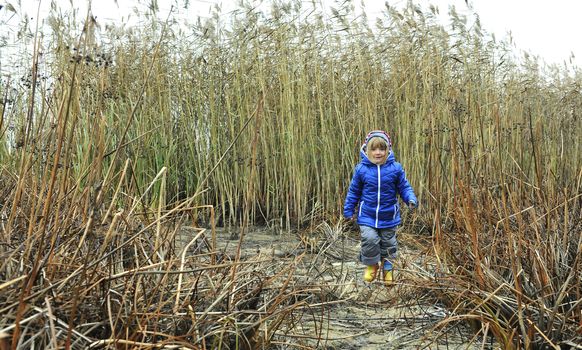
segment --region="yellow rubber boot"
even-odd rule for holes
[[[383,277],[384,283],[387,287],[392,285],[394,281],[393,270],[393,265],[390,261],[386,260],[384,260],[383,267]]]
[[[373,265],[370,265],[366,266],[366,268],[364,272],[364,281],[368,282],[369,283],[373,281],[376,277],[378,266],[377,264]]]

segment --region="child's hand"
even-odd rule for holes
[[[416,208],[417,204],[415,201],[410,200],[408,203],[408,206],[409,210],[414,210]]]

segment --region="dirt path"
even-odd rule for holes
[[[394,286],[387,288],[379,282],[369,284],[362,281],[361,276],[363,267],[357,260],[359,249],[359,241],[325,225],[312,234],[302,236],[298,234],[278,231],[266,228],[253,228],[245,235],[241,252],[241,261],[261,257],[272,257],[275,261],[296,264],[295,274],[307,284],[320,286],[318,293],[307,298],[329,302],[327,307],[306,311],[301,317],[301,322],[294,323],[292,330],[281,329],[281,336],[290,343],[321,349],[493,349],[498,348],[471,334],[463,324],[442,328],[434,327],[448,316],[447,311],[437,305],[407,277],[414,273],[426,273],[418,253],[401,243],[400,256],[395,263],[395,274],[397,281]],[[217,250],[226,256],[235,256],[238,242],[237,230],[220,229],[216,231]],[[276,348],[297,348],[293,346],[280,345]],[[188,237],[187,233],[182,235],[185,242]]]

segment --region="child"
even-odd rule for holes
[[[357,222],[361,231],[361,244],[360,261],[367,266],[364,273],[364,280],[371,283],[376,277],[379,262],[382,261],[384,282],[388,285],[392,282],[392,263],[388,260],[396,258],[397,251],[396,229],[401,221],[397,193],[412,210],[417,204],[417,199],[411,186],[407,180],[403,169],[400,163],[396,162],[392,149],[389,135],[385,131],[375,130],[368,134],[360,150],[361,162],[356,166],[346,198],[344,206],[344,217],[351,221],[357,204],[358,205]]]

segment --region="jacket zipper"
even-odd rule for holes
[[[381,182],[380,169],[380,165],[377,165],[378,175],[378,186],[377,199],[376,218],[375,223],[375,227],[378,227],[378,219],[380,204],[380,200]]]

